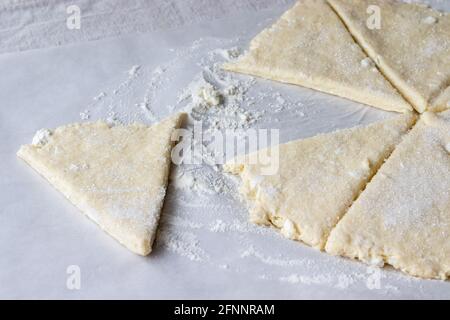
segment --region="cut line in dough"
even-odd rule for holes
[[[331,233],[326,246],[326,251],[332,254],[359,259],[367,263],[382,265],[386,263],[411,275],[426,278],[448,279],[450,272],[450,154],[446,147],[450,140],[450,111],[440,114],[424,113],[421,119],[396,149],[371,182]]]
[[[40,130],[32,144],[22,146],[16,154],[44,177],[58,190],[87,216],[94,221],[106,232],[134,253],[145,255],[149,254],[154,240],[165,195],[171,160],[172,134],[180,124],[184,114],[178,114],[150,127],[138,124],[124,126],[120,125],[110,127],[107,123],[100,121],[92,123],[77,123],[59,127],[53,131]]]
[[[385,110],[401,112],[414,110],[411,106],[379,71],[373,62],[363,51],[354,40],[342,22],[325,0],[300,0],[289,10],[272,26],[264,30],[251,41],[249,51],[236,61],[224,64],[223,68],[226,70],[244,73],[282,82],[299,85],[346,98]]]
[[[450,14],[433,10],[423,5],[399,2],[394,0],[328,0],[329,3],[345,23],[350,32],[359,44],[377,65],[382,72],[414,107],[420,114],[426,110],[441,111],[449,108],[447,99],[439,96],[450,89]],[[379,8],[379,28],[368,26],[367,21],[370,15],[367,11],[370,6]],[[450,93],[446,96],[450,99]]]
[[[307,139],[294,141],[235,158],[224,165],[224,171],[239,175],[241,180],[240,192],[250,207],[250,220],[255,223],[265,225],[272,225],[281,230],[282,234],[288,238],[301,241],[318,249],[323,249],[329,233],[378,169],[416,120],[416,116],[412,112],[365,127],[358,127],[320,135]],[[266,174],[265,169],[268,163],[273,166],[274,161],[278,161],[278,170]]]

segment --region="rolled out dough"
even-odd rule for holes
[[[264,30],[251,41],[249,52],[237,61],[225,64],[223,68],[227,70],[249,74],[287,83],[299,85],[343,97],[386,110],[404,112],[413,109],[378,70],[375,65],[355,42],[343,23],[324,0],[300,0],[277,21],[273,26]]]
[[[101,121],[93,123],[77,123],[59,127],[52,132],[48,130],[42,130],[35,136],[39,139],[34,144],[22,146],[17,155],[24,160],[47,180],[85,214],[116,240],[135,253],[145,255],[150,253],[156,231],[165,194],[171,160],[171,134],[178,127],[183,115],[179,114],[150,127],[137,124],[111,127]]]
[[[385,263],[412,275],[427,278],[448,279],[450,272],[450,110],[438,115],[427,112],[396,149],[354,204],[332,232],[326,246],[326,251],[330,253],[360,259],[368,263],[381,265]]]
[[[419,113],[426,110],[441,111],[450,107],[449,100],[439,96],[446,90],[450,90],[450,14],[436,11],[419,4],[410,4],[392,0],[327,0],[340,16],[353,36],[384,74],[415,108]],[[380,28],[369,27],[367,21],[372,13],[368,13],[369,7],[379,7]],[[450,99],[450,95],[446,96]]]
[[[295,141],[235,158],[224,166],[225,171],[239,175],[242,181],[240,191],[250,206],[250,220],[258,224],[272,225],[281,230],[282,234],[289,238],[302,241],[318,249],[322,249],[330,232],[372,176],[417,119],[412,112],[365,127],[359,127],[316,136],[308,139]],[[278,161],[278,170],[266,175],[264,171],[272,156],[271,162]]]

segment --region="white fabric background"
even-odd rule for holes
[[[175,28],[204,20],[211,20],[244,11],[250,12],[282,4],[294,2],[294,0],[1,0],[0,5],[0,53],[19,51],[57,46],[78,42],[96,40],[121,35]],[[80,30],[68,30],[66,26],[66,7],[75,4],[81,8],[82,26]],[[413,2],[432,3],[434,8],[443,9],[449,0],[402,0],[406,2]]]
[[[293,0],[94,0],[3,0],[0,4],[0,53],[19,51],[57,46],[77,42],[101,39],[113,36],[175,28],[204,20],[211,20],[235,13],[245,11],[251,12],[283,3],[293,2]],[[81,8],[81,30],[69,30],[66,26],[66,8],[73,3]]]

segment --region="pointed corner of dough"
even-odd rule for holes
[[[171,115],[165,118],[158,123],[154,124],[156,125],[163,126],[169,125],[168,126],[174,129],[176,129],[180,127],[186,119],[187,115],[185,112],[178,112],[178,113]]]
[[[384,123],[390,125],[392,129],[393,129],[406,133],[413,127],[419,119],[419,114],[418,114],[414,111],[407,111],[405,112],[385,121],[377,122],[381,125]],[[372,124],[376,126],[377,123]]]
[[[146,256],[150,255],[152,252],[152,248],[153,247],[149,246],[144,248],[143,249],[141,252],[137,252],[137,254],[138,254],[145,257]]]
[[[425,112],[429,109],[429,105],[428,104],[424,99],[420,97],[416,97],[414,100],[414,98],[410,98],[408,99],[416,112],[420,113],[418,114],[422,114]]]
[[[23,159],[24,155],[26,151],[26,147],[27,146],[24,145],[20,146],[20,147],[16,153],[16,156],[21,159]]]
[[[429,125],[436,121],[437,119],[437,117],[435,113],[430,111],[426,111],[421,115],[421,119],[427,124]]]
[[[174,129],[178,129],[183,126],[188,117],[187,113],[183,112],[179,112],[175,116],[174,115],[175,119]]]
[[[127,248],[134,253],[143,256],[148,256],[152,251],[152,247],[154,239],[150,236],[146,236],[141,238],[130,241],[126,243],[121,243]]]
[[[340,256],[344,255],[344,253],[342,249],[338,246],[335,244],[338,243],[334,240],[335,236],[334,231],[336,229],[333,229],[330,233],[325,243],[324,250],[327,253],[334,256]]]
[[[414,126],[414,124],[418,121],[419,117],[419,114],[413,110],[411,110],[406,112],[405,113],[406,118],[407,116],[407,120],[410,125],[410,127]]]
[[[173,117],[175,120],[176,126],[180,126],[183,121],[184,121],[187,116],[187,113],[183,112],[178,112],[178,113],[173,116]]]
[[[428,111],[424,112],[421,116],[421,120],[428,126],[433,127],[449,127],[450,123],[449,119],[450,114],[450,110],[445,110],[447,111],[436,112]]]
[[[247,59],[247,53],[244,53],[242,56],[237,59],[233,61],[227,62],[221,65],[221,67],[224,71],[240,73],[245,73],[252,74],[251,70],[249,70],[248,65],[249,64],[244,61]]]
[[[31,145],[22,145],[19,149],[16,154],[17,158],[23,161],[29,165],[31,166],[30,164],[30,160],[32,156],[35,146]]]

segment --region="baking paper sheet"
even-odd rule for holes
[[[35,131],[81,120],[79,115],[87,110],[90,120],[112,116],[134,119],[150,123],[184,107],[177,96],[203,70],[202,66],[214,50],[235,47],[245,48],[248,41],[264,27],[271,24],[288,6],[281,6],[274,9],[207,22],[176,30],[90,42],[76,45],[0,56],[0,136],[2,141],[0,148],[0,298],[190,298],[270,299],[361,298],[385,299],[414,298],[450,298],[449,282],[419,280],[387,268],[381,270],[350,260],[329,256],[299,243],[282,238],[273,230],[251,225],[247,221],[246,207],[230,194],[188,190],[171,185],[164,209],[162,225],[153,253],[148,257],[136,256],[101,231],[35,172],[14,156],[20,145],[30,142]],[[249,94],[259,98],[265,92],[269,94],[252,109],[266,111],[254,125],[261,128],[280,128],[282,142],[391,117],[389,113],[307,89],[258,79]],[[80,288],[72,291],[70,283],[71,265],[80,270]],[[291,104],[284,110],[273,112],[278,96]],[[138,112],[145,96],[149,102],[152,114]],[[137,77],[130,80],[129,70],[135,65],[140,66]],[[163,65],[165,78],[152,79]],[[245,80],[246,76],[235,76]]]

